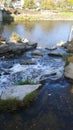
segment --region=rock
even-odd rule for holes
[[[7,43],[9,44],[4,44],[0,45],[0,54],[1,56],[7,54],[7,53],[10,54],[15,54],[13,55],[17,54],[21,54],[21,53],[26,51],[37,47],[37,44],[36,43],[30,44],[30,42],[28,46],[28,44],[18,43],[17,44],[11,43]]]
[[[70,62],[69,65],[66,66],[65,69],[64,73],[65,77],[70,79],[73,80],[73,63]]]
[[[66,42],[62,41],[61,42],[56,44],[56,46],[53,46],[45,48],[45,49],[50,50],[54,50],[58,48],[59,47],[61,47],[65,45],[65,43]]]
[[[62,53],[56,52],[49,52],[48,55],[51,56],[57,56],[62,57],[64,55]]]
[[[2,99],[4,100],[9,99],[15,99],[15,98],[19,100],[23,100],[27,94],[28,94],[34,91],[35,90],[37,90],[41,85],[42,84],[37,84],[35,85],[23,85],[13,86],[7,89],[3,92],[2,91],[1,98]]]
[[[10,73],[5,71],[1,74],[4,75],[9,75]]]
[[[54,50],[58,48],[55,46],[51,47],[47,47],[44,49],[50,50]]]
[[[2,36],[0,36],[0,44],[5,44],[6,42],[6,38]]]
[[[47,74],[40,77],[40,82],[46,80],[51,76],[56,76],[58,74],[55,72],[50,73],[52,74]]]
[[[32,56],[43,56],[42,52],[40,50],[36,50],[32,52]]]
[[[23,65],[32,65],[36,64],[34,60],[22,60],[21,63]]]
[[[25,38],[26,39],[22,38],[22,43],[28,43],[29,41],[29,40]]]
[[[66,44],[66,47],[69,53],[73,53],[73,40],[71,41],[69,43],[69,40]]]
[[[6,44],[1,44],[0,47],[0,54],[4,54],[8,52],[9,50],[9,46]]]
[[[61,42],[56,44],[56,47],[61,47],[65,45],[65,43],[66,42],[62,41]]]
[[[5,58],[8,59],[12,58],[16,55],[12,54],[8,53],[10,54],[5,55]]]

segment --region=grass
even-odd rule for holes
[[[29,84],[30,85],[34,85],[35,83],[31,81],[27,78],[28,79],[26,79],[23,81],[16,83],[16,85],[25,85]]]
[[[65,67],[68,65],[69,65],[68,56],[67,55],[63,55],[62,58],[64,60],[65,64],[64,68]]]
[[[0,99],[0,111],[5,111],[12,112],[17,110],[21,108],[25,108],[29,106],[30,106],[30,105],[34,100],[37,94],[38,90],[36,90],[27,95],[26,96],[23,100],[17,100],[16,98],[14,99],[8,99],[6,100]]]
[[[65,62],[65,66],[66,68],[67,64],[68,66],[71,61],[73,64],[73,55],[69,56],[64,55],[63,57],[62,57]]]
[[[73,62],[73,54],[72,56],[66,57],[63,58],[65,62],[65,68],[68,64],[69,65],[70,62]]]
[[[60,12],[61,15],[66,16],[73,16],[73,12],[70,12],[66,11],[64,12]]]

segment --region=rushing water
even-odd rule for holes
[[[53,21],[48,22],[44,21],[44,22],[31,23],[27,22],[22,24],[13,23],[9,25],[3,24],[5,25],[1,24],[0,28],[0,33],[5,36],[6,36],[7,40],[8,40],[12,32],[16,32],[20,34],[22,36],[20,37],[25,37],[31,41],[40,43],[39,44],[39,46],[43,47],[43,49],[39,49],[41,50],[44,56],[42,57],[32,57],[31,53],[34,50],[27,52],[21,56],[10,59],[8,59],[0,58],[0,91],[7,88],[5,87],[8,86],[8,87],[18,81],[23,80],[24,77],[29,76],[33,81],[33,79],[38,81],[43,75],[51,74],[51,72],[54,72],[58,73],[54,76],[50,76],[44,81],[44,85],[42,87],[39,91],[38,95],[33,103],[29,108],[24,110],[20,110],[15,113],[0,113],[0,130],[50,130],[73,130],[73,94],[71,93],[71,89],[68,82],[64,77],[63,72],[64,66],[64,62],[61,58],[57,57],[51,57],[47,55],[49,51],[45,49],[44,48],[48,46],[51,45],[49,44],[54,45],[62,40],[67,41],[69,34],[70,28],[73,22],[67,22],[59,21],[51,22]],[[34,60],[36,64],[34,65],[22,65],[22,60],[26,60],[24,59],[30,59]],[[62,47],[61,51],[59,52],[65,53],[65,52]],[[8,74],[6,76],[4,73],[5,70]]]

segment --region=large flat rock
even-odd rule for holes
[[[37,84],[35,85],[20,85],[12,86],[12,87],[5,90],[1,95],[1,99],[5,100],[8,99],[15,99],[15,98],[19,100],[23,100],[26,95],[34,91],[35,90],[37,90],[41,85],[42,84]]]

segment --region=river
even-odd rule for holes
[[[57,80],[55,76],[51,76],[47,78],[44,82],[44,84],[40,90],[35,100],[32,105],[28,108],[24,110],[25,109],[22,109],[14,113],[9,113],[5,112],[5,113],[0,112],[0,130],[50,130],[73,130],[73,95],[71,91],[71,88],[68,81],[65,79],[63,74],[65,62],[59,57],[51,57],[47,55],[48,50],[45,50],[46,47],[54,45],[62,40],[67,41],[68,39],[69,34],[71,26],[72,26],[73,22],[67,21],[53,21],[47,22],[49,21],[43,21],[45,22],[41,22],[33,23],[35,22],[29,23],[30,22],[22,23],[23,24],[19,23],[4,24],[4,26],[1,22],[0,30],[0,34],[6,37],[7,41],[8,40],[12,32],[16,32],[20,34],[22,38],[23,37],[24,37],[28,39],[32,42],[37,42],[38,44],[41,48],[37,48],[41,50],[44,55],[43,57],[32,57],[31,54],[33,50],[27,52],[21,56],[16,56],[15,58],[7,59],[0,58],[0,75],[1,73],[0,80],[0,90],[6,88],[6,85],[10,85],[15,83],[23,78],[23,76],[29,76],[29,78],[36,79],[40,76],[48,74],[50,74],[52,71],[57,73],[57,77],[60,76],[62,77],[58,78]],[[22,66],[20,61],[26,59],[33,59],[36,63],[36,65]],[[3,75],[3,71],[7,69],[9,73],[10,71],[9,75]],[[64,53],[66,51],[61,48],[61,50],[58,50]],[[18,70],[14,69],[16,68],[20,68]]]
[[[6,37],[8,41],[10,36],[11,36],[12,32],[15,32],[19,34],[22,38],[26,38],[30,41],[32,42],[36,42],[40,45],[39,46],[43,47],[47,47],[47,46],[51,45],[51,46],[62,41],[67,41],[69,36],[70,30],[73,23],[72,21],[45,21],[35,22],[31,21],[33,22],[16,23],[6,24],[1,23],[0,26],[0,34]]]

